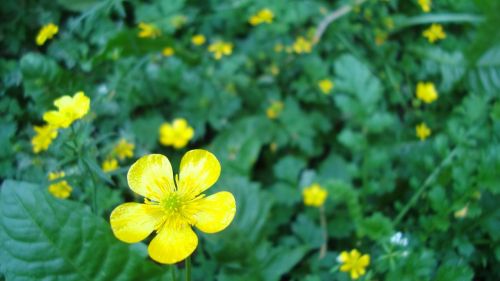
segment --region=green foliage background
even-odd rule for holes
[[[222,161],[222,176],[213,190],[230,190],[237,199],[237,215],[229,229],[214,235],[200,234],[200,244],[193,257],[193,280],[350,280],[347,274],[338,271],[336,258],[341,251],[356,248],[373,259],[363,280],[496,280],[500,274],[500,141],[500,1],[435,0],[430,14],[423,14],[415,1],[391,0],[368,0],[357,6],[351,1],[158,1],[83,0],[34,1],[6,1],[2,5],[0,31],[1,44],[0,135],[0,176],[3,180],[0,201],[0,274],[6,280],[170,280],[169,269],[148,259],[145,244],[126,245],[113,237],[107,222],[110,211],[121,202],[137,200],[127,187],[126,172],[135,159],[121,164],[121,168],[108,175],[102,172],[99,165],[122,136],[136,145],[135,158],[151,152],[167,154],[176,168],[183,153],[191,148],[206,147]],[[30,143],[33,131],[56,98],[82,90],[92,98],[91,114],[60,134],[47,152],[33,154]],[[275,53],[274,44],[291,45],[297,36],[310,36],[327,13],[345,5],[353,6],[353,11],[331,24],[310,54]],[[195,130],[195,139],[184,149],[178,151],[158,145],[158,125],[178,117],[186,118]],[[323,241],[318,209],[303,206],[300,190],[315,181],[330,192],[325,207],[328,225],[328,253],[320,260],[317,253]],[[47,191],[47,172],[64,169],[74,190],[70,200],[54,199]],[[233,54],[216,62],[204,47],[190,44],[191,35],[203,33],[210,43],[219,38],[234,44]],[[415,87],[418,81],[433,81],[439,92],[439,99],[428,106],[415,102]],[[60,25],[59,34],[40,48],[33,41],[40,27],[50,21]],[[442,23],[448,38],[432,45],[420,35],[432,23]],[[253,27],[246,20],[261,8],[270,8],[276,16],[272,24]],[[139,21],[154,23],[163,31],[160,39],[137,38]],[[284,110],[275,121],[267,118],[265,112],[272,102],[283,101]],[[433,132],[426,141],[417,140],[414,126],[425,121]],[[336,85],[331,95],[321,94],[316,83],[323,78],[330,78]],[[90,213],[92,180],[97,183],[99,215]],[[398,230],[409,240],[406,246],[389,242]],[[160,54],[165,45],[173,46],[177,53],[168,59]],[[181,15],[187,17],[187,24],[176,28],[171,20]],[[463,219],[453,215],[467,205],[469,210]],[[388,36],[381,46],[375,43],[377,33]],[[279,67],[279,75],[271,74],[271,66]],[[66,146],[71,140],[77,153]]]

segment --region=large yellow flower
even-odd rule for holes
[[[45,25],[42,27],[37,35],[36,40],[36,44],[40,46],[41,46],[48,40],[54,37],[58,32],[58,26],[52,23],[48,23],[50,24]]]
[[[36,134],[32,139],[31,141],[34,154],[35,153],[39,153],[40,151],[44,151],[48,149],[48,148],[52,142],[57,136],[58,134],[57,129],[50,125],[45,125],[43,126],[34,126],[34,131],[35,129]]]
[[[193,128],[189,126],[188,122],[182,118],[176,118],[171,124],[166,122],[161,125],[159,131],[159,140],[162,145],[168,146],[172,146],[177,149],[184,148],[194,135],[194,131]]]
[[[50,125],[56,128],[66,128],[70,126],[73,122],[83,117],[88,113],[90,106],[90,100],[85,94],[81,91],[76,93],[73,97],[69,96],[63,96],[55,100],[54,105],[59,109],[56,111],[51,111],[47,112],[43,115],[43,119]]]
[[[343,272],[350,272],[350,277],[355,280],[366,273],[365,269],[370,263],[370,256],[366,254],[363,255],[355,249],[354,249],[349,252],[343,251],[338,258],[338,261],[342,263],[340,270]]]
[[[214,233],[224,230],[232,221],[236,211],[236,204],[233,195],[229,192],[224,191],[208,196],[202,193],[211,187],[217,180],[220,174],[221,167],[216,157],[211,153],[205,150],[198,149],[187,152],[183,157],[180,164],[180,173],[176,176],[175,184],[171,165],[167,157],[159,154],[151,154],[142,157],[132,165],[128,172],[127,178],[130,188],[136,193],[144,197],[145,204],[135,203],[125,203],[115,208],[111,214],[110,221],[114,235],[119,239],[128,243],[136,243],[148,237],[155,230],[157,234],[151,241],[148,248],[149,255],[155,261],[166,264],[172,264],[183,260],[193,253],[198,244],[198,237],[192,229],[192,225],[206,233]]]

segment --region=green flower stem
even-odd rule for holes
[[[185,280],[187,281],[191,281],[191,258],[189,257],[187,257],[185,261]]]
[[[399,213],[396,218],[394,222],[394,226],[400,223],[403,218],[406,214],[417,202],[420,196],[434,181],[445,166],[448,165],[451,160],[457,152],[457,147],[455,147],[447,156],[433,171],[426,179],[423,183],[418,189],[412,197]]]
[[[320,222],[322,231],[323,239],[324,239],[323,243],[320,248],[319,256],[319,260],[320,259],[324,258],[327,252],[328,244],[328,237],[327,224],[325,212],[323,207],[322,205],[319,209],[320,215]]]
[[[84,160],[84,162],[86,169],[87,173],[91,174],[90,175],[91,181],[93,186],[92,191],[92,207],[93,213],[98,215],[99,213],[97,201],[97,186],[95,178],[93,173],[88,163]]]
[[[171,265],[170,267],[171,275],[171,280],[173,281],[177,281],[176,272],[176,267],[175,265]]]

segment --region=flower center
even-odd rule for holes
[[[180,213],[181,210],[184,202],[183,198],[177,193],[176,192],[172,192],[167,195],[163,200],[161,200],[160,204],[163,208],[166,213],[169,214]]]

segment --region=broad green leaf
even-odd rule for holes
[[[101,218],[90,213],[84,205],[70,201],[57,199],[34,184],[6,180],[1,187],[0,208],[1,213],[0,228],[1,247],[0,264],[7,280],[65,280],[70,281],[93,280],[158,280],[164,270],[150,261],[146,260],[133,250],[131,246],[118,241],[112,234],[109,224]]]

